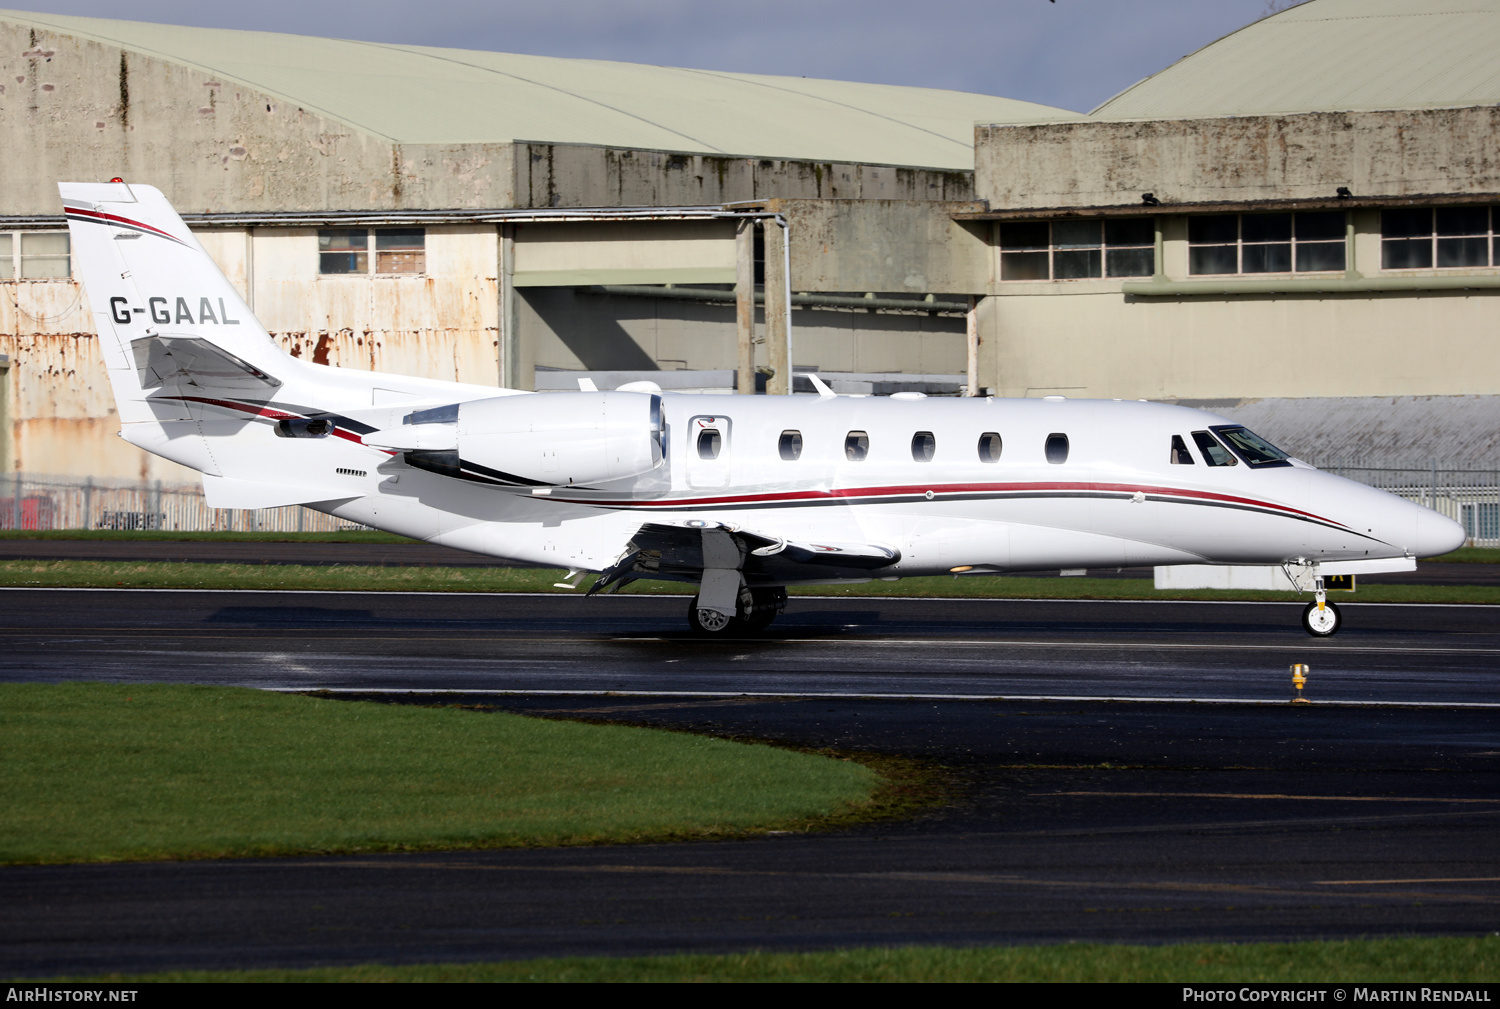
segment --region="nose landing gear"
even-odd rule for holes
[[[1306,632],[1315,637],[1330,637],[1338,631],[1342,622],[1341,613],[1337,605],[1327,600],[1323,578],[1319,575],[1315,582],[1316,599],[1305,607],[1302,616],[1302,622]]]

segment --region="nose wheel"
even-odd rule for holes
[[[1338,631],[1342,622],[1341,612],[1335,603],[1324,601],[1315,601],[1307,604],[1302,615],[1302,622],[1305,629],[1312,636],[1322,638],[1330,637]]]

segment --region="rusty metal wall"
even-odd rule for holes
[[[316,229],[218,229],[199,232],[199,239],[243,295],[253,280],[252,307],[284,348],[293,355],[324,364],[492,385],[497,383],[498,240],[493,226],[428,228],[425,275],[405,277],[319,276]],[[9,470],[175,483],[195,479],[193,472],[134,448],[116,437],[120,426],[98,346],[86,294],[75,280],[0,282],[0,354],[9,355],[8,406],[13,431],[8,463]]]

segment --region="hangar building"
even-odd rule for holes
[[[568,388],[585,371],[605,386],[649,372],[663,387],[787,391],[792,366],[833,375],[837,390],[1147,398],[1213,405],[1314,461],[1360,457],[1500,470],[1500,371],[1500,0],[1308,0],[1213,42],[1084,115],[1006,99],[941,91],[13,13],[0,14],[0,132],[8,149],[0,201],[0,333],[6,469],[173,479],[176,468],[120,446],[80,289],[71,279],[54,182],[120,176],[163,188],[285,347],[318,361],[530,388]]]

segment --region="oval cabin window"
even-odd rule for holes
[[[935,437],[931,431],[921,431],[914,435],[911,444],[911,450],[914,461],[923,462],[928,462],[933,459],[935,452]]]
[[[978,443],[978,456],[980,461],[986,463],[997,463],[1000,459],[1003,446],[1001,436],[995,432],[986,432],[980,436]]]
[[[850,431],[846,437],[845,446],[846,459],[852,462],[862,462],[867,458],[869,447],[869,439],[867,433],[863,431]]]
[[[722,444],[722,439],[719,431],[712,429],[705,429],[700,432],[697,441],[697,449],[700,459],[711,460],[718,458]]]
[[[1048,435],[1045,445],[1045,453],[1047,461],[1052,464],[1062,464],[1066,462],[1069,454],[1069,440],[1067,435],[1062,433],[1053,433]]]
[[[778,446],[781,460],[794,461],[799,460],[802,449],[802,436],[798,430],[786,430],[781,433]]]

